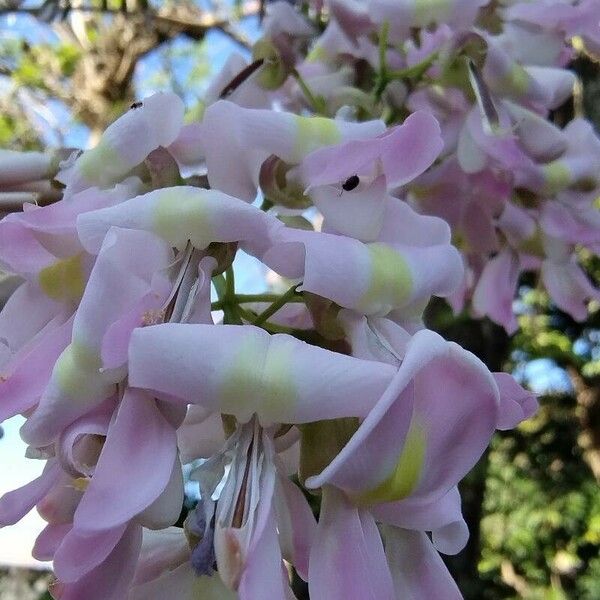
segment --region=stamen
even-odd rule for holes
[[[483,117],[484,129],[489,133],[494,133],[499,128],[500,120],[489,90],[479,70],[473,61],[469,59],[468,66],[469,78]]]
[[[260,58],[246,67],[241,71],[224,87],[219,96],[220,100],[226,98],[232,93],[257,70],[263,65],[265,59]]]
[[[245,508],[245,500],[249,473],[254,440],[253,438],[248,446],[247,456],[244,473],[238,498],[236,503],[232,520],[232,527],[237,528],[241,527],[243,520]]]

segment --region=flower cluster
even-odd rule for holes
[[[514,331],[513,298],[520,270],[538,270],[555,303],[578,319],[586,316],[585,298],[599,298],[577,263],[574,245],[599,248],[600,222],[594,200],[598,194],[600,142],[587,122],[577,118],[561,130],[546,117],[570,96],[574,76],[564,67],[572,53],[566,40],[577,34],[592,50],[600,46],[598,1],[519,3],[505,7],[480,0],[413,1],[331,0],[304,16],[282,1],[271,4],[251,63],[234,54],[207,91],[201,122],[184,125],[184,105],[174,94],[158,93],[136,104],[106,130],[95,148],[63,159],[35,154],[0,154],[1,182],[13,196],[38,188],[60,195],[43,206],[28,205],[0,220],[0,266],[24,280],[0,313],[0,420],[26,415],[21,431],[30,458],[46,461],[42,476],[0,499],[0,527],[14,524],[35,506],[47,523],[32,551],[37,559],[54,561],[53,597],[64,600],[130,600],[174,598],[290,599],[290,567],[306,582],[314,600],[461,598],[438,553],[458,553],[468,540],[457,485],[482,455],[496,429],[510,429],[535,412],[537,400],[505,373],[493,373],[473,354],[424,327],[423,313],[432,296],[446,297],[457,310],[465,305]],[[250,295],[235,289],[234,260],[239,251],[255,257],[276,282],[273,291]],[[183,465],[191,464],[200,499],[179,528],[184,495]],[[308,499],[321,499],[317,522]]]

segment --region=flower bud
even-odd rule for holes
[[[256,80],[261,87],[268,90],[274,90],[279,88],[286,80],[290,72],[290,68],[279,49],[272,40],[264,38],[257,41],[253,48],[252,55],[254,61],[263,59],[264,63],[257,76]]]
[[[312,205],[309,197],[304,195],[303,189],[298,181],[288,179],[288,173],[293,168],[274,155],[272,155],[262,164],[259,175],[259,184],[264,194],[272,203],[294,209],[305,209]]]

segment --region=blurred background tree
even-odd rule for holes
[[[249,41],[237,24],[242,18],[257,14],[260,5],[257,0],[236,3],[213,1],[203,3],[170,1],[151,4],[148,0],[47,0],[37,6],[17,0],[4,0],[0,5],[2,35],[0,43],[0,145],[27,149],[45,144],[64,145],[65,133],[73,122],[83,126],[92,144],[106,127],[134,101],[141,88],[147,86],[171,88],[191,103],[196,84],[205,79],[209,71],[203,44],[208,31],[218,32],[243,49],[249,48]]]
[[[518,305],[520,332],[512,339],[491,322],[474,320],[465,314],[454,317],[443,302],[434,302],[428,313],[429,325],[476,353],[493,370],[510,370],[542,396],[539,415],[512,432],[498,434],[489,451],[462,485],[464,511],[472,533],[468,548],[448,561],[467,599],[524,598],[534,600],[600,600],[600,307],[596,305],[586,323],[577,323],[554,307],[528,276],[523,277]],[[100,133],[135,100],[157,89],[172,89],[184,99],[190,118],[198,112],[203,87],[234,48],[245,53],[258,34],[258,13],[263,9],[259,1],[220,2],[216,0],[151,2],[144,0],[47,0],[38,4],[17,0],[0,0],[0,147],[15,149],[92,145]],[[600,73],[597,61],[583,54],[572,63],[581,81],[573,101],[553,115],[559,124],[575,112],[591,119],[600,131]],[[0,600],[27,597],[3,582],[0,572]],[[586,263],[593,280],[600,281],[600,261],[588,257]],[[25,581],[35,598],[35,577],[23,576],[18,585]]]

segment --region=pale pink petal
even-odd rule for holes
[[[383,225],[378,240],[392,244],[399,243],[414,246],[427,246],[449,244],[451,240],[451,230],[447,223],[441,218],[419,214],[405,202],[397,198],[389,197],[384,210]]]
[[[454,555],[461,551],[465,546],[468,540],[469,532],[461,512],[461,499],[457,487],[453,487],[441,498],[424,502],[417,498],[408,498],[395,502],[378,505],[371,510],[378,521],[404,529],[432,532],[432,541],[437,550],[445,554]]]
[[[346,600],[350,598],[359,598],[363,600],[395,600],[391,575],[385,559],[383,545],[373,518],[368,511],[355,508],[340,491],[327,487],[323,492],[320,516],[315,540],[311,551],[309,570],[309,583],[310,597],[315,600]]]
[[[587,300],[600,300],[600,290],[592,285],[584,272],[573,257],[566,262],[556,262],[550,259],[544,260],[542,264],[542,277],[544,284],[554,303],[562,310],[568,313],[577,321],[584,321],[588,314]]]
[[[50,153],[32,152],[22,152],[3,149],[0,152],[0,184],[3,187],[24,182],[34,181],[47,178],[50,173],[53,163],[56,159]]]
[[[165,488],[155,500],[145,509],[138,515],[137,519],[144,527],[155,530],[161,530],[174,524],[180,516],[185,497],[184,492],[184,483],[181,462],[176,456],[172,469],[171,475]]]
[[[241,72],[249,65],[248,61],[240,54],[234,51],[230,53],[224,65],[217,75],[213,78],[204,95],[204,102],[208,106],[219,100],[219,97],[227,85]],[[261,87],[256,80],[260,72],[256,72],[256,74],[250,77],[241,85],[234,90],[227,96],[227,100],[245,108],[270,108],[271,104],[270,96],[269,92]]]
[[[146,317],[150,320],[159,313],[171,290],[164,287],[162,290],[153,290],[143,296],[135,306],[108,327],[102,339],[101,352],[102,366],[106,369],[116,369],[122,367],[127,361],[127,356],[129,341],[132,333],[135,328],[143,326]]]
[[[538,114],[512,102],[505,101],[504,105],[508,110],[515,124],[515,130],[524,149],[535,159],[544,162],[557,158],[566,149],[567,141],[562,130]]]
[[[157,93],[145,99],[141,107],[131,108],[105,130],[96,147],[85,152],[58,174],[57,179],[67,186],[66,195],[68,196],[92,186],[108,187],[113,183],[120,181],[131,169],[141,163],[151,151],[161,146],[166,147],[175,140],[183,123],[184,107],[182,100],[173,93]]]
[[[76,526],[71,529],[57,549],[53,560],[54,571],[58,579],[65,584],[75,582],[106,560],[124,534],[127,525],[120,525],[114,528],[92,533],[79,531]]]
[[[197,249],[203,249],[213,242],[230,242],[250,240],[266,236],[274,221],[273,217],[255,207],[216,190],[210,190],[189,186],[182,186],[155,190],[112,207],[83,214],[78,219],[77,223],[79,235],[84,247],[93,253],[97,253],[107,232],[112,226],[144,230],[155,234],[172,245],[183,249],[189,240]]]
[[[352,348],[352,355],[359,358],[384,362],[394,365],[399,365],[405,355],[407,346],[411,338],[410,334],[401,326],[392,320],[385,318],[366,317],[344,308],[338,315],[338,320],[342,325]]]
[[[386,555],[392,575],[396,592],[396,597],[408,600],[423,600],[427,599],[462,600],[462,595],[432,543],[424,532],[413,531],[390,527],[385,528]]]
[[[61,523],[59,524],[50,524],[45,527],[36,539],[32,552],[33,558],[40,561],[52,561],[56,551],[63,539],[68,533],[72,527],[72,523]]]
[[[9,525],[13,525],[22,519],[47,494],[55,483],[61,471],[59,465],[54,459],[50,459],[46,464],[41,475],[27,484],[17,489],[3,495],[0,499],[0,527],[4,527]]]
[[[107,600],[124,600],[127,596],[129,587],[133,577],[141,545],[142,534],[141,527],[135,524],[130,524],[113,550],[103,562],[76,582],[72,583],[64,583],[59,581],[52,590],[53,595],[60,600]]]
[[[475,289],[473,296],[473,311],[478,316],[487,316],[495,322],[502,325],[509,334],[515,333],[517,326],[517,322],[512,307],[513,300],[515,295],[519,271],[519,263],[515,254],[509,249],[505,249],[486,264]]]
[[[115,386],[126,374],[120,370],[112,371],[101,371],[101,349],[103,336],[110,325],[139,302],[140,298],[149,292],[153,273],[168,266],[172,259],[172,249],[151,233],[133,230],[120,230],[115,228],[107,235],[91,274],[73,323],[72,343],[65,349],[55,363],[50,381],[36,409],[21,429],[21,436],[31,445],[43,446],[51,442],[61,429],[114,393]],[[144,253],[139,252],[140,247],[144,247]]]
[[[106,440],[92,479],[89,484],[76,512],[74,522],[76,527],[84,531],[92,532],[119,526],[146,508],[160,495],[170,480],[176,455],[176,440],[174,431],[161,414],[152,398],[139,391],[130,389],[125,393],[115,420],[109,429]],[[133,480],[137,481],[134,487],[130,484]]]
[[[496,427],[501,430],[505,430],[514,428],[521,422],[529,418],[534,415],[538,408],[538,403],[536,395],[532,392],[521,387],[516,381],[513,376],[507,373],[493,373],[494,377],[498,386],[500,394],[500,407],[499,420]]]
[[[498,389],[489,371],[475,356],[429,330],[416,332],[407,348],[406,354],[396,376],[386,392],[344,448],[320,474],[307,480],[307,487],[316,487],[331,483],[345,490],[361,503],[372,504],[401,499],[411,495],[425,501],[441,497],[471,469],[489,443],[498,419]]]
[[[376,162],[381,160],[381,166],[389,188],[396,188],[412,180],[425,171],[433,162],[438,155],[442,147],[439,124],[429,112],[417,111],[409,116],[402,125],[391,128],[379,137],[368,140],[357,140],[316,150],[305,158],[301,166],[304,181],[307,186],[314,187],[325,185],[340,185],[351,175],[370,176],[376,169]]]
[[[0,312],[0,346],[6,347],[6,361],[41,331],[57,316],[62,312],[58,303],[52,300],[40,291],[38,287],[26,281],[12,294]]]
[[[277,273],[290,278],[303,278],[303,289],[332,300],[341,306],[359,311],[367,315],[383,316],[394,309],[424,302],[432,295],[444,296],[450,294],[460,281],[462,274],[462,261],[456,249],[448,243],[429,246],[416,246],[376,243],[367,245],[353,239],[324,233],[296,230],[286,228],[279,231],[274,237],[274,244],[261,259]]]
[[[82,494],[72,476],[68,474],[61,469],[52,486],[46,495],[37,503],[36,508],[37,512],[44,520],[50,524],[72,523],[74,513]]]
[[[334,120],[321,117],[306,117],[271,110],[247,109],[221,99],[206,110],[202,124],[204,134],[202,139],[211,187],[249,202],[253,201],[257,191],[260,166],[272,154],[291,164],[297,164],[307,155],[318,148],[349,140],[369,138],[382,133],[385,127],[381,121],[354,123]]]
[[[357,189],[347,192],[330,185],[311,188],[310,195],[314,204],[324,216],[323,230],[329,230],[367,242],[378,240],[384,221],[384,212],[389,197],[387,193],[385,176],[379,176],[372,184],[360,185]]]
[[[89,477],[93,475],[98,449],[97,436],[105,437],[116,406],[116,398],[112,397],[102,404],[78,419],[63,430],[56,443],[56,453],[64,471],[75,478],[83,476]],[[92,449],[88,448],[84,443],[89,440],[92,444]]]
[[[129,384],[204,406],[207,410],[235,414],[241,422],[247,421],[256,412],[265,425],[274,422],[296,423],[343,416],[364,415],[380,396],[396,370],[390,366],[353,358],[312,346],[283,334],[271,335],[256,327],[227,325],[223,326],[168,324],[134,330],[130,347]]]
[[[225,438],[221,414],[217,412],[211,412],[203,407],[191,404],[188,409],[186,416],[182,424],[177,430],[177,438],[181,459],[184,464],[200,458],[208,458],[217,452],[223,445]]]
[[[51,323],[36,338],[36,343],[30,348],[26,348],[11,361],[9,374],[0,376],[0,394],[2,398],[0,405],[0,422],[32,408],[38,401],[49,381],[54,363],[70,341],[72,329],[73,320],[69,319],[66,323]]]
[[[139,585],[158,578],[164,573],[175,569],[184,563],[189,563],[190,549],[182,528],[176,527],[156,531],[144,529],[143,534],[142,546],[133,584]]]
[[[275,600],[287,600],[286,589],[289,585],[283,565],[277,535],[276,524],[272,508],[269,512],[265,522],[261,528],[261,535],[253,543],[251,552],[249,552],[245,567],[239,584],[238,593],[239,600],[253,600],[259,597],[263,597]],[[261,503],[267,499],[261,498]]]
[[[314,542],[316,531],[316,522],[311,509],[299,488],[286,477],[279,475],[277,479],[275,498],[275,503],[277,514],[277,525],[279,536],[279,541],[284,559],[293,564],[298,573],[304,580],[308,582],[310,550]]]
[[[547,108],[554,109],[563,104],[573,93],[574,87],[577,77],[573,71],[560,68],[540,66],[526,66],[525,70],[535,83],[543,89],[546,96],[544,103]]]

